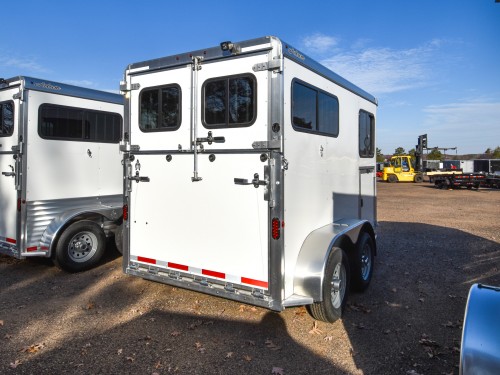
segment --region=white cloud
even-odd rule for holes
[[[488,147],[493,148],[500,145],[500,102],[490,101],[469,101],[439,105],[429,106],[424,109],[425,117],[423,126],[432,133],[432,139],[429,139],[429,146],[449,147],[458,146],[458,153],[479,153],[484,151]]]
[[[323,60],[323,64],[369,92],[379,95],[422,87],[429,84],[432,72],[431,65],[437,45],[434,41],[426,45],[414,48],[399,50],[388,48],[369,48],[344,52],[339,52]]]
[[[47,70],[42,66],[32,59],[22,59],[14,57],[0,57],[0,67],[4,68],[13,69],[13,68],[18,71],[23,71],[31,73],[32,72],[46,72]]]
[[[338,41],[336,38],[319,33],[317,33],[303,38],[302,43],[307,51],[314,53],[323,53],[330,50],[337,45]]]
[[[354,42],[350,48],[341,50],[338,38],[319,33],[305,37],[302,41],[305,50],[314,56],[328,56],[321,59],[321,63],[342,76],[371,93],[376,95],[392,93],[422,87],[429,85],[434,74],[433,65],[437,58],[444,41],[439,39],[435,39],[417,47],[404,49],[382,48],[370,47],[370,41],[366,39],[360,39]]]

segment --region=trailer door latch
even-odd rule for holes
[[[128,178],[129,180],[133,180],[137,182],[137,183],[142,182],[150,182],[150,178],[148,177],[139,176],[139,171],[136,171],[136,172],[135,176],[129,176]]]
[[[259,180],[259,174],[255,172],[254,177],[250,182],[248,179],[236,178],[234,178],[234,183],[238,185],[252,185],[256,188],[257,188],[262,185],[263,186],[267,185],[269,181],[263,180]]]
[[[11,177],[15,177],[15,174],[14,167],[11,165],[8,166],[10,167],[12,171],[8,172],[2,172],[3,177],[4,176]]]

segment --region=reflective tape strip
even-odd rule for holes
[[[44,252],[46,252],[50,249],[46,246],[32,246],[27,248],[26,247],[26,252],[35,252],[39,251]]]
[[[268,289],[268,282],[262,281],[244,277],[241,277],[241,283],[261,287],[267,289]]]
[[[143,257],[139,256],[138,258],[137,256],[137,261],[142,262],[148,263],[151,264],[155,264],[157,263],[155,259],[147,258],[148,257]]]
[[[12,244],[16,244],[17,243],[16,239],[0,236],[0,241],[5,242]]]
[[[184,271],[189,271],[189,267],[185,265],[177,264],[178,263],[167,262],[167,267]]]
[[[214,277],[216,278],[225,279],[226,277],[225,273],[218,272],[204,269],[202,269],[202,274],[206,276]]]
[[[166,262],[155,259],[139,256],[130,255],[131,261],[143,262],[144,263],[157,265],[161,267],[188,272],[194,274],[202,275],[214,278],[225,280],[232,283],[239,283],[261,288],[268,289],[269,285],[267,281],[258,280],[246,277],[242,277],[228,274],[221,272],[206,269],[202,269],[195,267],[172,262]]]

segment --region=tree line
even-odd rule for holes
[[[500,159],[500,146],[497,146],[495,149],[487,148],[484,153],[484,156],[489,159]],[[426,160],[443,160],[443,155],[440,150],[432,149],[426,156]],[[408,154],[414,156],[416,151],[414,148],[410,149],[407,153],[403,147],[397,147],[392,155],[404,155]],[[377,162],[382,162],[385,160],[385,156],[382,154],[382,150],[380,148],[376,148],[376,158]]]

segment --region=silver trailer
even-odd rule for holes
[[[112,235],[121,222],[122,194],[122,157],[119,150],[123,125],[123,96],[29,77],[15,77],[0,80],[0,253],[19,258],[38,256],[53,258],[60,267],[69,271],[79,271],[90,268],[97,263],[105,251],[106,237]]]
[[[252,304],[278,311],[290,306],[307,305],[314,318],[332,322],[340,317],[350,288],[360,291],[368,286],[372,276],[376,243],[375,117],[377,102],[375,98],[276,37],[265,37],[238,43],[224,42],[215,47],[132,64],[127,67],[121,89],[125,96],[124,192],[123,267],[127,274]]]
[[[488,375],[494,375],[500,373],[500,287],[490,286],[479,284],[474,284],[469,291],[464,318],[461,345],[459,375],[466,375],[481,374]]]

